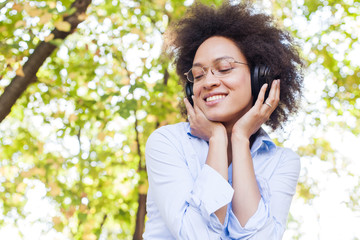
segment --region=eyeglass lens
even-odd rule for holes
[[[233,68],[231,59],[222,59],[217,61],[216,61],[212,67],[211,68],[211,72],[216,76],[223,76],[229,73],[230,73]],[[188,80],[193,81],[195,82],[203,79],[207,73],[210,68],[211,67],[208,67],[194,66],[191,70],[188,75]]]

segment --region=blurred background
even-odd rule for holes
[[[179,103],[184,97],[171,61],[162,54],[163,35],[169,24],[180,18],[193,1],[167,0],[45,0],[0,0],[0,239],[141,239],[146,218],[145,206],[147,187],[144,147],[149,134],[160,126],[186,120],[180,116]],[[279,131],[269,134],[279,145],[291,148],[301,156],[302,167],[298,188],[291,207],[285,239],[318,240],[360,240],[360,163],[358,155],[360,124],[360,2],[356,0],[259,0],[253,2],[259,10],[272,14],[280,26],[285,28],[294,36],[307,66],[305,73],[305,92],[301,112]],[[219,5],[222,1],[201,1],[210,4]]]

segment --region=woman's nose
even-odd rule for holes
[[[207,88],[216,86],[220,85],[220,79],[214,75],[212,68],[211,70],[210,68],[208,73],[207,73],[203,82],[205,88]]]

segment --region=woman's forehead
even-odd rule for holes
[[[226,57],[230,57],[235,59],[239,61],[244,61],[246,60],[244,56],[238,46],[231,40],[227,38],[219,36],[216,36],[209,38],[202,43],[197,50],[194,58],[193,65],[204,65],[212,63],[222,58]]]
[[[235,59],[231,56],[224,55],[224,56],[219,57],[212,60],[211,62],[212,64],[216,64],[218,63],[225,62],[222,60]],[[193,66],[202,66],[204,65],[198,62],[194,62]]]

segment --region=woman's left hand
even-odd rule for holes
[[[249,139],[251,135],[258,131],[262,124],[266,122],[270,117],[272,113],[277,107],[279,102],[280,96],[280,80],[274,80],[272,83],[271,89],[268,97],[264,103],[264,98],[265,94],[268,84],[264,84],[261,89],[259,93],[258,98],[253,107],[234,124],[232,131],[232,135],[244,137],[247,139]]]

